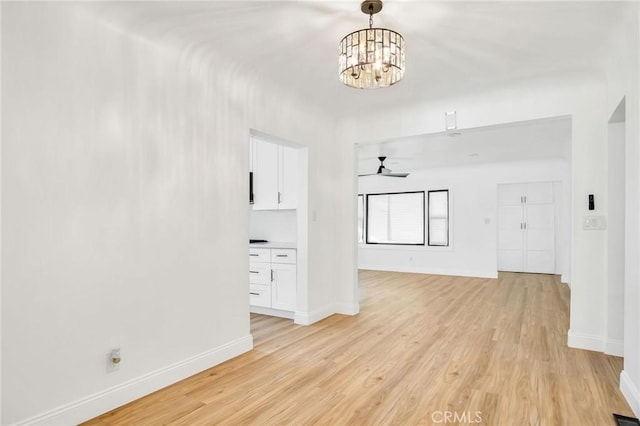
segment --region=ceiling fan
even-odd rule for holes
[[[395,177],[406,178],[410,173],[392,173],[392,170],[388,169],[384,166],[384,162],[387,156],[381,156],[377,158],[380,160],[380,165],[378,168],[377,172],[372,174],[365,174],[357,175],[360,177],[365,176],[369,176],[378,175],[388,177]]]

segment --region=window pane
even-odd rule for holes
[[[428,205],[429,213],[428,228],[429,239],[428,244],[431,246],[449,246],[449,217],[448,194],[448,190],[443,190],[441,191],[429,191],[428,196]]]
[[[402,244],[424,244],[424,192],[416,193],[384,194],[373,194],[367,195],[367,243]]]
[[[386,242],[389,240],[388,235],[388,223],[389,209],[388,196],[384,195],[378,196],[368,195],[367,208],[367,242]]]
[[[437,217],[442,218],[446,218],[448,214],[448,191],[440,191],[436,192],[429,192],[429,218]]]

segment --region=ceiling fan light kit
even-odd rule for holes
[[[383,6],[382,0],[364,0],[361,5],[362,12],[369,15],[369,28],[357,30],[345,36],[339,43],[339,79],[346,85],[350,87],[364,89],[388,87],[395,84],[402,79],[405,69],[405,44],[403,36],[394,30],[373,27],[373,15],[381,11]]]

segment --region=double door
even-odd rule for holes
[[[498,185],[498,271],[505,271],[555,274],[555,214],[554,191],[552,182],[538,182],[536,183],[508,184]]]

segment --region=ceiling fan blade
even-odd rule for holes
[[[371,176],[377,175],[379,173],[372,173],[368,174],[359,174],[358,177]]]
[[[386,173],[382,175],[386,177],[394,177],[405,178],[410,174],[408,173]]]

